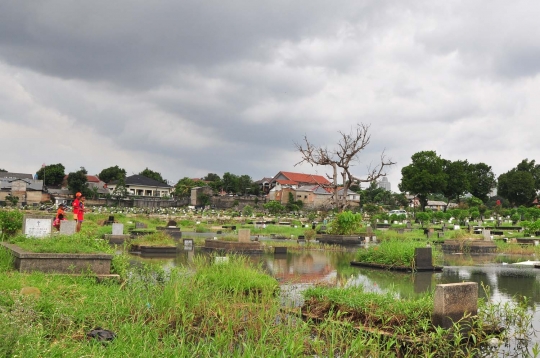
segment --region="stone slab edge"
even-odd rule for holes
[[[114,255],[110,254],[100,253],[94,253],[90,254],[86,253],[39,253],[29,252],[24,250],[18,246],[14,244],[4,243],[6,242],[0,242],[0,244],[10,250],[15,257],[24,259],[25,258],[62,258],[85,259],[107,259],[112,260]]]

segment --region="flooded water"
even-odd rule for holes
[[[532,266],[521,266],[512,263],[538,259],[533,257],[490,255],[475,256],[461,255],[445,255],[443,264],[444,268],[442,272],[433,272],[405,273],[350,266],[356,248],[345,252],[319,251],[289,252],[281,255],[265,254],[251,256],[251,260],[262,265],[265,270],[280,282],[288,300],[287,304],[298,305],[302,304],[301,291],[306,287],[319,282],[337,286],[362,285],[365,290],[384,293],[392,290],[402,297],[409,297],[433,290],[437,284],[465,282],[477,282],[479,286],[479,297],[488,297],[482,286],[488,289],[491,300],[498,302],[513,301],[516,296],[528,297],[530,309],[533,314],[533,325],[536,331],[540,332],[540,269],[536,269]],[[137,258],[137,260],[156,262],[166,267],[188,264],[198,252],[189,251],[170,258]],[[540,343],[540,337],[530,337],[532,343]]]

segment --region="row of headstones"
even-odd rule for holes
[[[25,215],[23,219],[23,234],[28,237],[40,238],[50,236],[53,231],[53,219],[49,217],[44,217],[28,215]],[[59,233],[62,235],[73,235],[76,231],[76,221],[72,220],[64,220],[60,222],[60,228]],[[123,235],[124,225],[120,223],[112,223],[112,235]]]

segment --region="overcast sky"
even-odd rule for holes
[[[497,176],[517,165],[524,158],[540,160],[540,21],[540,1],[465,0],[458,1],[408,0],[341,1],[337,0],[206,1],[27,1],[5,0],[0,3],[0,167],[15,172],[35,173],[43,164],[63,163],[68,173],[84,166],[91,175],[116,164],[132,175],[148,167],[174,183],[182,177],[201,177],[211,172],[222,176],[224,172],[250,175],[254,181],[283,170],[325,175],[327,167],[294,166],[300,159],[294,145],[306,135],[314,144],[333,148],[339,137],[338,131],[348,132],[358,123],[370,124],[371,143],[362,153],[352,172],[358,176],[365,175],[367,166],[376,164],[382,152],[398,163],[387,172],[394,191],[401,179],[401,168],[409,164],[414,153],[432,149],[445,159],[488,163]]]

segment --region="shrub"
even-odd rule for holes
[[[18,230],[22,230],[23,219],[23,215],[21,211],[17,210],[11,210],[9,211],[0,211],[0,228],[3,234],[8,236],[12,236],[16,234]]]
[[[344,211],[339,213],[330,224],[329,232],[333,234],[342,235],[348,235],[352,234],[356,232],[361,228],[362,224],[362,215],[359,213],[353,213],[350,211]]]

